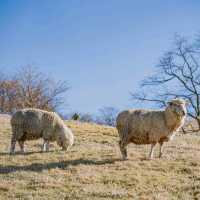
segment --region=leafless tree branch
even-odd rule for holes
[[[200,41],[199,46],[195,43],[189,44],[188,40],[179,36],[176,36],[174,45],[175,47],[174,49],[168,52],[161,58],[158,66],[157,67],[157,72],[152,76],[145,79],[141,84],[141,88],[146,91],[153,87],[153,94],[146,93],[141,95],[141,92],[133,93],[131,95],[133,99],[141,102],[145,101],[154,102],[160,105],[165,105],[167,100],[170,98],[174,98],[181,97],[185,99],[189,102],[188,115],[194,119],[198,122],[200,129],[200,69],[199,65],[200,61]],[[162,85],[162,91],[157,88],[161,88]]]

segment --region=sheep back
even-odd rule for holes
[[[11,124],[13,132],[17,140],[31,140],[38,139],[42,137],[47,139],[53,142],[56,138],[56,130],[60,128],[63,124],[64,123],[56,113],[52,112],[50,112],[38,109],[23,109],[18,111],[12,116],[11,120]]]

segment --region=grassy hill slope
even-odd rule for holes
[[[118,139],[116,129],[109,127],[70,121],[66,124],[73,129],[75,136],[75,144],[71,150],[67,153],[60,151],[60,148],[53,142],[50,147],[51,152],[45,153],[40,153],[40,147],[42,140],[35,141],[26,143],[27,151],[26,155],[17,154],[11,157],[8,153],[10,144],[11,131],[8,119],[0,118],[0,119],[0,199],[34,199],[38,200],[51,199],[68,199],[72,200],[77,199],[91,200],[100,199],[104,200],[115,199],[129,199],[148,200],[152,199],[161,200],[171,200],[180,199],[184,200],[195,199],[200,199],[200,137],[196,134],[180,135],[176,136],[174,141],[170,142],[165,145],[164,157],[160,159],[149,160],[145,159],[148,154],[149,146],[142,146],[130,145],[128,148],[129,160],[125,161],[120,160],[121,156],[118,147]],[[17,144],[17,150],[19,149]]]

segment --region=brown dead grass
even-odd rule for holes
[[[11,132],[8,119],[0,120],[0,199],[25,199],[29,200],[62,199],[69,200],[81,199],[85,200],[89,199],[94,200],[98,199],[107,200],[111,199],[162,200],[180,200],[200,199],[200,138],[199,134],[181,135],[176,136],[175,140],[166,144],[164,157],[160,159],[149,160],[145,159],[149,150],[149,146],[142,146],[130,145],[128,148],[129,156],[129,160],[125,161],[121,161],[118,146],[118,139],[116,129],[109,127],[101,126],[93,124],[81,123],[70,121],[66,123],[74,131],[76,143],[68,153],[62,152],[56,144],[51,144],[51,152],[47,153],[40,153],[40,145],[42,141],[27,142],[27,152],[25,155],[17,154],[13,156],[8,155]]]

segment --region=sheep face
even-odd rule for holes
[[[63,127],[60,131],[59,136],[57,139],[57,143],[61,148],[62,146],[62,150],[68,150],[69,144],[68,133],[66,129],[64,128]]]
[[[178,116],[183,117],[185,117],[187,113],[186,106],[186,102],[184,100],[180,99],[175,99],[171,100],[169,103],[168,101],[168,106],[170,110]]]
[[[68,149],[68,145],[69,147],[68,142],[66,139],[62,141],[62,145],[60,146],[62,146],[62,150],[67,151]]]

